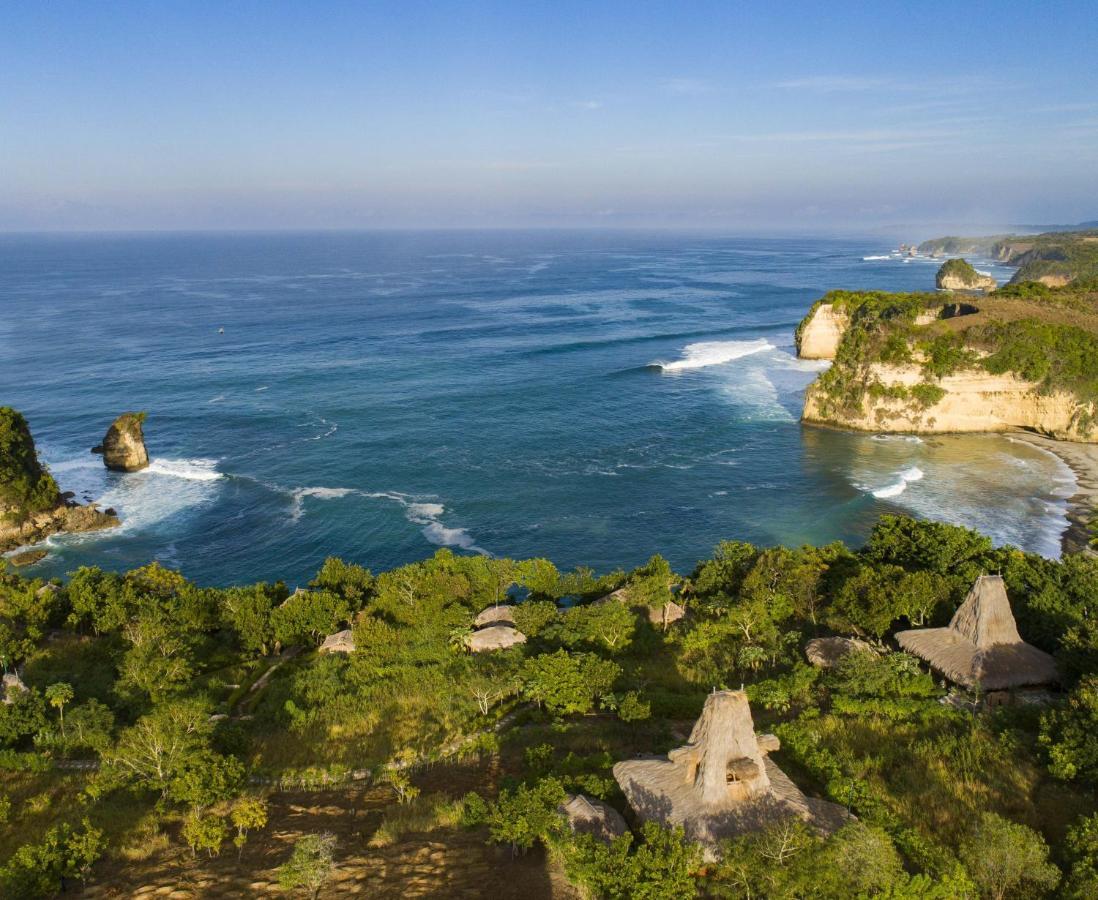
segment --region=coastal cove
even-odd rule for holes
[[[439,546],[511,557],[546,556],[565,569],[582,563],[603,570],[636,566],[655,547],[682,570],[730,535],[764,545],[863,541],[880,513],[908,513],[978,528],[999,542],[1057,556],[1075,481],[1066,465],[1043,450],[1003,435],[898,436],[843,433],[799,424],[804,390],[827,363],[796,359],[792,330],[806,311],[828,289],[932,290],[939,260],[892,254],[893,239],[728,238],[628,233],[436,233],[51,237],[8,236],[0,239],[1,301],[12,312],[0,326],[2,400],[25,413],[45,462],[63,489],[119,510],[121,529],[49,539],[49,556],[25,574],[48,578],[90,563],[122,571],[156,559],[205,584],[235,584],[265,576],[302,584],[330,554],[379,569],[421,558]],[[88,450],[123,409],[146,409],[150,465],[138,473],[112,473]],[[975,258],[976,267],[1005,282],[1012,270]]]

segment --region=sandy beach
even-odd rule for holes
[[[1068,515],[1069,525],[1062,538],[1062,552],[1094,552],[1089,543],[1091,532],[1090,523],[1098,502],[1098,444],[1059,441],[1028,432],[1017,432],[1010,436],[1056,454],[1070,467],[1076,478],[1076,491],[1068,500]]]

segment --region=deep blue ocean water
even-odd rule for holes
[[[907,512],[980,527],[1002,541],[1055,556],[1072,477],[1056,458],[1001,436],[910,438],[844,434],[798,424],[803,391],[820,367],[793,357],[793,329],[812,302],[829,288],[932,289],[936,263],[891,256],[889,241],[548,232],[443,232],[268,235],[0,236],[0,401],[23,411],[60,486],[117,508],[126,522],[118,531],[50,539],[50,557],[29,571],[48,577],[88,563],[124,570],[157,559],[209,585],[280,579],[303,584],[330,553],[379,569],[422,558],[440,546],[516,557],[545,556],[562,566],[632,567],[658,551],[684,572],[726,537],[766,544],[862,540],[881,512]],[[118,412],[144,409],[152,466],[140,474],[112,475],[90,451]]]

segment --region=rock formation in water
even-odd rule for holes
[[[98,530],[121,524],[116,516],[98,511],[94,505],[82,506],[71,500],[71,495],[62,494],[53,478],[39,460],[31,433],[24,416],[9,407],[0,407],[0,552],[37,542],[54,533]]]
[[[979,272],[965,260],[961,258],[947,260],[939,269],[936,276],[936,285],[940,290],[957,291],[993,291],[997,286],[995,279]]]
[[[106,467],[112,471],[133,472],[145,468],[150,462],[144,441],[143,424],[146,417],[145,413],[126,412],[119,416],[109,428],[101,444],[94,448],[91,452],[102,454]]]

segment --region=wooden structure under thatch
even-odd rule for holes
[[[607,843],[626,833],[628,828],[623,816],[613,807],[601,800],[589,798],[582,794],[568,796],[559,809],[566,817],[573,832],[590,834]]]
[[[474,621],[474,628],[481,628],[489,625],[505,623],[506,624],[514,625],[514,607],[510,605],[495,605],[487,608],[477,615]]]
[[[685,746],[673,750],[664,758],[643,758],[616,763],[612,772],[638,817],[671,826],[682,825],[688,837],[702,844],[708,859],[714,858],[720,840],[766,827],[787,817],[799,817],[823,832],[832,832],[850,818],[842,806],[805,796],[767,755],[781,746],[774,735],[756,735],[746,693],[742,691],[715,691],[709,696]]]
[[[318,652],[323,653],[352,653],[356,648],[352,630],[346,629],[327,636],[319,648]]]
[[[484,652],[505,649],[526,642],[526,637],[523,633],[508,625],[498,624],[477,630],[465,638],[466,645],[471,652]]]
[[[1023,642],[1017,628],[1001,576],[982,575],[978,578],[947,627],[904,631],[897,633],[896,638],[901,648],[923,659],[936,671],[949,680],[972,690],[993,691],[1054,683],[1060,680],[1055,662],[1049,654]]]
[[[805,646],[805,654],[809,663],[819,668],[828,669],[835,667],[844,658],[850,654],[856,652],[873,654],[873,648],[865,641],[841,637],[823,637],[809,640]]]

